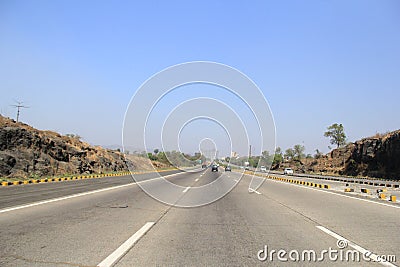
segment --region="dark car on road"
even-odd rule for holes
[[[218,165],[214,164],[213,164],[211,168],[211,171],[214,172],[214,171],[218,172]]]
[[[231,167],[230,166],[226,166],[225,169],[225,171],[231,171]]]

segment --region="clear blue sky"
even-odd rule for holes
[[[11,106],[16,98],[31,107],[22,111],[21,120],[40,129],[49,129],[64,133],[76,133],[92,144],[109,145],[121,143],[121,129],[125,110],[133,93],[147,78],[166,67],[179,63],[197,60],[215,61],[235,67],[249,76],[262,90],[271,107],[275,119],[277,134],[277,145],[285,149],[298,143],[306,145],[307,152],[312,153],[317,148],[327,153],[329,142],[323,135],[325,128],[334,122],[343,123],[350,141],[381,132],[400,128],[399,104],[400,94],[400,2],[396,0],[324,1],[263,1],[239,4],[234,1],[144,1],[140,3],[128,1],[4,1],[0,3],[0,114],[15,118],[15,111]]]

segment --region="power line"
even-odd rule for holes
[[[10,105],[12,106],[16,108],[17,108],[17,115],[16,119],[17,123],[19,121],[20,111],[21,108],[29,108],[29,106],[25,106],[21,104],[24,102],[20,101],[14,101],[18,103],[15,105]]]

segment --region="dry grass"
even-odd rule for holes
[[[158,169],[169,168],[170,166],[166,164],[160,162],[154,161],[152,161],[146,157],[143,157],[135,155],[125,155],[125,158],[131,161],[132,161],[134,168],[138,170],[153,170],[154,168]]]

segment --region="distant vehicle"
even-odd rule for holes
[[[285,168],[284,171],[284,175],[289,175],[294,173],[292,169],[290,168]]]
[[[225,169],[225,171],[230,171],[231,173],[231,167],[230,166],[226,166]]]
[[[249,166],[245,166],[245,170],[250,170]]]
[[[267,172],[267,170],[265,166],[261,166],[260,169],[261,172]]]
[[[211,168],[211,171],[213,172],[215,172],[213,171],[218,172],[218,165],[214,164],[213,164]]]
[[[208,165],[204,164],[203,163],[202,168],[207,168],[207,166]]]

